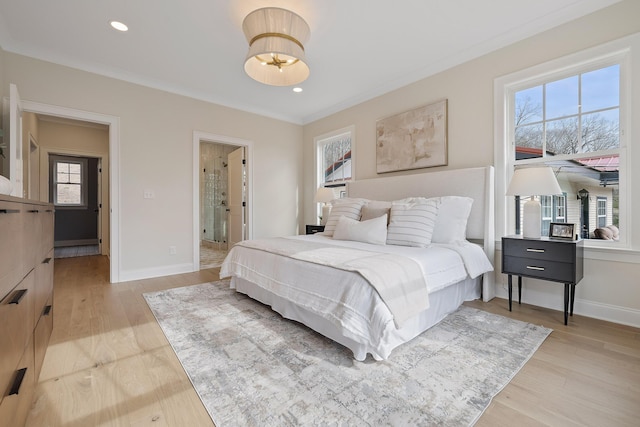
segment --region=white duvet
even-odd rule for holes
[[[404,335],[396,327],[393,316],[372,286],[358,273],[307,262],[276,254],[235,245],[229,253],[221,267],[220,278],[234,276],[253,283],[265,290],[314,314],[331,323],[343,336],[360,344],[377,359],[384,359],[397,344],[397,334]],[[468,242],[452,245],[433,244],[426,248],[419,248],[389,245],[373,245],[359,242],[335,240],[329,237],[316,234],[290,237],[290,239],[300,239],[328,243],[333,245],[373,252],[382,252],[405,256],[414,260],[423,271],[429,295],[469,277],[476,277],[493,268],[480,246]]]

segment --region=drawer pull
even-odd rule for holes
[[[0,209],[0,214],[6,214],[15,213],[19,213],[20,211],[21,210],[11,209]]]
[[[12,386],[9,392],[9,395],[15,395],[19,394],[19,391],[27,370],[27,368],[23,368],[19,370],[18,370]]]
[[[44,309],[43,312],[43,316],[48,316],[50,314],[52,307],[51,305],[47,305]]]
[[[544,271],[545,269],[544,267],[530,266],[526,266],[527,269],[540,271]]]
[[[543,249],[537,249],[531,248],[527,248],[526,251],[529,252],[543,253],[546,251]]]
[[[37,209],[31,209],[33,210],[29,210],[26,212],[33,213],[39,213],[39,210]]]
[[[19,290],[14,294],[12,298],[9,302],[9,304],[19,304],[21,300],[27,292],[27,289],[23,289]]]

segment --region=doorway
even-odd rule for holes
[[[249,159],[251,150],[251,142],[234,138],[204,133],[195,131],[193,140],[194,184],[194,270],[219,267],[234,243],[247,238],[251,235],[251,189],[250,180],[251,176]]]
[[[49,201],[55,205],[56,209],[54,232],[54,257],[59,258],[92,255],[98,255],[100,251],[100,187],[101,159],[92,157],[68,156],[57,154],[49,154]]]

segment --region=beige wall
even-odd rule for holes
[[[254,149],[250,167],[253,173],[253,237],[291,235],[297,232],[299,201],[302,191],[298,183],[302,181],[302,130],[300,126],[112,79],[11,53],[5,52],[5,82],[17,84],[23,100],[65,107],[119,117],[120,131],[120,269],[123,277],[151,276],[161,271],[183,271],[193,265],[192,139],[194,130],[252,141]],[[143,199],[143,190],[154,190],[155,199]],[[177,255],[169,255],[169,246],[176,246]]]
[[[442,99],[448,99],[448,166],[429,170],[453,169],[494,164],[494,144],[493,83],[496,78],[640,31],[640,1],[632,0],[623,2],[458,66],[446,71],[304,126],[304,221],[299,225],[315,223],[315,206],[312,201],[315,191],[314,164],[314,137],[351,125],[355,126],[355,179],[376,178],[375,129],[376,120]],[[610,305],[621,311],[628,310],[640,326],[640,285],[637,279],[640,275],[640,227],[636,226],[633,238],[635,250],[627,258],[635,259],[621,267],[620,263],[588,259],[585,268],[585,277],[577,289],[576,311],[595,313],[594,305],[600,308]],[[560,309],[562,286],[550,285],[547,295],[540,298],[541,303]],[[633,174],[632,183],[636,195],[640,185],[640,174]],[[640,122],[640,103],[635,101],[634,122]],[[640,164],[640,149],[631,152],[633,164]],[[633,198],[632,211],[640,212],[640,197]],[[402,174],[420,173],[428,171],[424,169],[397,173]],[[505,295],[504,289],[499,285],[497,291]],[[502,275],[498,274],[497,281],[503,280]],[[637,135],[631,143],[639,142]],[[634,69],[635,78],[639,70]]]
[[[39,136],[38,140],[40,149],[40,168],[39,172],[40,184],[39,198],[43,201],[49,201],[49,154],[61,154],[100,158],[102,171],[100,180],[101,196],[99,203],[102,204],[99,236],[102,241],[102,251],[103,255],[109,255],[110,243],[110,227],[109,214],[110,210],[109,197],[109,131],[106,126],[90,125],[80,125],[69,123],[54,122],[47,120],[38,120]]]

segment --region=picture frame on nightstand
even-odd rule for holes
[[[576,240],[575,228],[575,224],[569,223],[555,223],[551,222],[549,229],[549,238],[554,239],[572,240]]]

